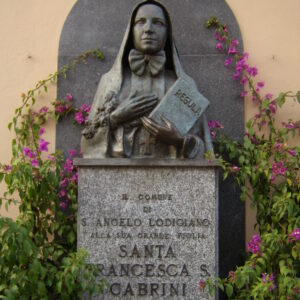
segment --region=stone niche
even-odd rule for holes
[[[201,293],[198,287],[199,280],[218,275],[218,170],[216,166],[203,161],[167,161],[112,159],[106,160],[95,160],[79,159],[75,161],[79,168],[79,182],[78,199],[79,203],[78,222],[78,248],[85,248],[90,254],[87,262],[97,265],[101,275],[105,276],[111,286],[106,289],[105,295],[94,297],[98,299],[216,299],[215,296],[211,297],[206,293]]]
[[[127,219],[131,216],[143,219],[143,227],[150,216],[157,212],[163,213],[163,216],[182,214],[184,218],[202,218],[205,209],[209,209],[214,201],[213,194],[219,194],[219,206],[213,206],[218,212],[218,223],[214,221],[207,227],[196,227],[198,233],[211,232],[211,236],[207,241],[218,248],[219,259],[218,266],[220,276],[224,276],[241,261],[239,254],[244,248],[244,207],[239,198],[239,190],[233,187],[233,182],[230,178],[223,182],[221,170],[217,175],[213,166],[195,166],[169,166],[163,171],[160,167],[131,165],[125,168],[117,165],[121,160],[117,160],[114,166],[103,166],[89,168],[80,161],[80,181],[84,186],[79,186],[79,197],[94,192],[91,206],[99,207],[88,216],[86,226],[79,224],[79,246],[88,247],[100,242],[101,238],[86,240],[88,236],[102,230],[92,222],[110,207],[111,211],[107,215],[111,218],[114,213]],[[241,89],[238,83],[232,80],[232,70],[224,67],[225,55],[215,50],[216,43],[213,31],[205,28],[205,21],[212,15],[219,17],[228,27],[233,36],[239,40],[242,49],[240,30],[233,14],[224,0],[165,0],[161,2],[167,7],[172,20],[174,36],[183,68],[195,81],[199,90],[211,103],[207,113],[208,120],[219,120],[224,126],[225,132],[235,139],[242,140],[244,132],[244,110],[243,101],[240,97]],[[88,49],[100,48],[106,57],[102,62],[88,59],[86,64],[76,66],[76,71],[69,74],[68,79],[58,79],[58,98],[62,100],[69,91],[73,94],[76,107],[80,106],[83,102],[92,103],[101,76],[111,68],[121,43],[132,8],[140,1],[136,0],[78,0],[71,11],[65,22],[60,39],[58,65],[59,68],[68,63]],[[59,121],[56,132],[56,147],[66,152],[73,148],[80,150],[81,128],[73,126],[73,118],[69,116]],[[210,178],[209,186],[219,178],[217,190],[211,191],[211,203],[201,198],[201,208],[194,200],[196,190],[202,191],[201,182],[196,187],[199,174],[205,175],[203,170],[208,171]],[[160,211],[158,204],[151,204],[153,209],[149,214],[141,211],[147,202],[145,198],[139,201],[132,197],[141,194],[159,194],[164,191],[174,196],[171,209],[171,202],[165,201],[158,202],[162,206]],[[167,260],[165,264],[190,265],[189,257],[195,257],[185,252],[184,260],[180,256],[178,245],[179,240],[174,239],[174,257]],[[127,183],[133,179],[128,174],[139,174],[144,173],[145,190],[140,186],[130,191]],[[199,253],[205,248],[201,240],[190,239],[190,252]],[[162,174],[168,179],[168,191],[161,186],[161,190],[155,189],[155,178],[161,178]],[[216,261],[212,262],[215,255],[210,255],[209,268],[198,272],[196,276],[208,272],[213,274]],[[98,256],[103,261],[105,251],[100,249],[92,252],[91,260]],[[114,244],[116,255],[121,251],[118,240],[110,239]],[[176,234],[175,228],[166,226],[158,229]],[[198,263],[208,266],[208,261],[199,254]],[[130,253],[135,241],[134,237],[125,252]],[[128,194],[128,201],[121,202],[120,194]],[[116,176],[110,185],[106,186],[112,175]],[[195,277],[190,284],[194,286],[199,278]],[[141,228],[132,227],[132,231],[137,233]],[[104,203],[95,200],[103,196]],[[85,206],[84,202],[79,204],[82,210]],[[109,201],[111,206],[106,206],[104,201]],[[111,226],[113,234],[118,229]],[[173,178],[177,180],[176,184],[170,182]],[[179,242],[183,245],[187,242],[183,239]],[[124,226],[124,232],[131,231]],[[196,176],[187,175],[189,171]],[[124,182],[123,186],[115,180]],[[119,257],[118,264],[124,260]],[[192,272],[193,265],[187,271]],[[98,192],[95,187],[102,187]],[[102,190],[107,190],[105,197]],[[129,211],[127,216],[122,212]],[[171,210],[165,214],[167,208]],[[143,239],[139,240],[143,246]]]

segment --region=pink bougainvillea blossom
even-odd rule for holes
[[[261,239],[259,235],[257,234],[255,235],[253,235],[252,239],[247,245],[247,247],[248,251],[254,254],[258,254],[261,255],[260,249]]]
[[[296,123],[294,122],[287,122],[289,123],[282,122],[282,126],[288,129],[295,129],[296,127]]]
[[[66,100],[70,102],[71,101],[73,100],[73,95],[71,93],[67,93],[65,99],[66,97]]]
[[[269,289],[270,292],[277,288],[277,287],[274,281],[275,279],[275,278],[273,274],[268,275],[267,273],[263,273],[261,274],[262,276],[262,282],[265,284],[270,284]]]
[[[42,152],[42,151],[47,152],[48,150],[48,148],[49,142],[48,142],[43,139],[40,140],[39,151]]]
[[[12,167],[9,165],[4,165],[4,169],[7,173],[8,172],[12,170]]]
[[[224,61],[224,65],[227,66],[228,66],[232,63],[233,59],[229,57],[225,59],[227,60]]]
[[[273,94],[269,93],[268,92],[265,96],[265,97],[267,100],[271,100],[273,98]]]
[[[235,280],[235,275],[234,271],[230,270],[232,271],[229,271],[228,276],[229,274],[229,281],[232,282]]]
[[[269,106],[269,111],[270,109],[271,113],[275,114],[277,110],[277,105],[275,101],[272,101]]]
[[[49,108],[45,106],[43,107],[39,110],[40,115],[41,114],[46,114],[49,110]]]
[[[293,230],[293,232],[289,234],[289,242],[298,241],[300,241],[300,228],[295,228],[297,229]]]
[[[296,151],[292,149],[288,149],[287,151],[289,155],[290,154],[292,156],[296,156]]]
[[[60,201],[60,206],[62,210],[64,210],[68,207],[67,206],[66,202],[62,201],[61,203]]]
[[[254,77],[258,75],[258,69],[255,67],[250,67],[247,69],[247,73],[251,76]]]
[[[72,173],[73,169],[74,169],[73,162],[71,159],[66,159],[65,163],[63,167],[64,170],[69,173]]]
[[[35,158],[34,157],[31,161],[32,168],[33,167],[39,167],[39,163],[37,159]]]
[[[72,180],[75,182],[73,183],[78,183],[78,172],[77,172],[72,176]]]
[[[233,54],[234,55],[238,53],[238,52],[235,47],[229,46],[228,53],[228,55]]]
[[[233,48],[234,47],[238,45],[239,44],[238,40],[234,39],[233,39],[230,44]]]
[[[216,44],[216,49],[219,51],[221,51],[223,48],[222,42],[221,44],[220,42]]]
[[[40,130],[39,135],[43,135],[45,132],[45,128],[41,127]]]
[[[24,149],[23,147],[23,152],[24,156],[28,157],[29,158],[34,158],[36,157],[36,153],[34,152],[29,148],[25,147]]]
[[[63,189],[59,192],[58,197],[61,198],[62,198],[66,196],[67,195],[65,190]]]
[[[237,173],[238,171],[239,173],[240,168],[237,166],[233,165],[232,168],[233,171]]]
[[[223,36],[225,35],[221,36],[218,30],[216,30],[215,34],[216,38],[218,41],[223,42],[225,41],[225,36]]]
[[[206,286],[206,284],[205,280],[202,279],[199,281],[198,288],[203,292]]]
[[[70,158],[74,157],[77,153],[78,152],[74,149],[70,149],[72,150],[69,150],[69,154]]]
[[[248,93],[247,91],[242,91],[241,96],[241,97],[245,97]]]
[[[90,111],[91,107],[91,106],[87,104],[83,104],[76,113],[75,116],[75,120],[78,124],[82,124],[86,121],[88,120],[88,115]]]

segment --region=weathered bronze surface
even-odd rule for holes
[[[84,158],[126,157],[171,158],[191,158],[202,157],[204,152],[213,150],[207,122],[204,113],[210,102],[200,94],[192,78],[183,71],[173,39],[170,18],[166,8],[156,1],[150,0],[141,3],[134,9],[116,60],[111,70],[102,76],[94,99],[89,119],[84,130],[81,145]]]

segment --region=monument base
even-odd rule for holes
[[[206,293],[202,293],[198,286],[200,280],[218,275],[218,172],[217,165],[200,160],[160,160],[140,159],[136,160],[118,159],[97,160],[89,159],[78,159],[74,161],[79,168],[79,178],[78,199],[79,203],[78,220],[78,248],[85,248],[90,254],[87,262],[98,265],[101,276],[105,277],[110,284],[104,295],[98,295],[95,299],[216,299],[216,295],[211,297]]]

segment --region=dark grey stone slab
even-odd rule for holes
[[[212,15],[218,16],[228,27],[233,36],[241,42],[241,35],[235,19],[228,5],[222,0],[164,0],[163,2],[168,9],[172,18],[174,35],[183,67],[188,75],[195,79],[200,92],[212,103],[207,111],[208,119],[218,120],[224,125],[226,133],[235,139],[242,140],[244,129],[244,112],[243,101],[239,96],[241,92],[240,86],[232,80],[232,72],[223,66],[225,56],[217,52],[215,48],[216,43],[213,30],[207,30],[204,25],[206,19]],[[108,71],[111,67],[120,45],[130,13],[137,0],[78,0],[66,20],[60,40],[58,66],[60,67],[69,62],[76,56],[89,49],[99,48],[104,52],[105,58],[104,62],[87,61],[87,65],[78,66],[75,73],[71,74],[67,80],[58,80],[58,98],[63,98],[67,92],[72,92],[76,106],[86,102],[91,104],[101,75]],[[244,208],[239,199],[239,190],[233,190],[233,184],[228,180],[224,182],[220,180],[220,229],[222,233],[219,238],[220,244],[220,274],[223,275],[240,263],[239,252],[244,249]],[[71,147],[80,150],[80,128],[73,125],[73,120],[69,117],[60,121],[57,126],[56,147],[67,152]]]
[[[181,168],[174,166],[161,166],[143,167],[131,165],[126,167],[112,166],[107,167],[104,161],[98,163],[105,164],[86,168],[83,161],[78,161],[81,165],[79,169],[79,184],[78,199],[79,203],[78,226],[78,248],[85,248],[90,254],[88,262],[97,265],[102,275],[106,277],[110,285],[105,294],[93,299],[191,299],[195,300],[216,298],[200,291],[198,287],[199,280],[218,275],[218,179],[216,167],[200,166],[188,166]]]
[[[135,167],[137,166],[142,167],[201,167],[218,167],[219,165],[217,161],[198,160],[190,159],[182,159],[178,160],[170,159],[156,159],[158,160],[144,158],[138,159],[115,158],[101,159],[91,159],[76,158],[74,161],[74,165],[81,167],[95,167],[102,166]]]

